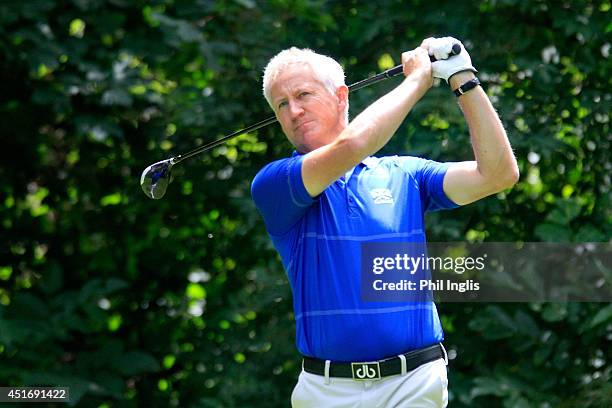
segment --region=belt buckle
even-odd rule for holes
[[[379,362],[358,362],[356,363],[351,363],[352,374],[352,378],[358,381],[377,380],[381,379],[381,376]]]

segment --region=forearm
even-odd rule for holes
[[[493,184],[499,184],[503,185],[514,184],[518,178],[518,167],[504,128],[487,95],[481,87],[477,87],[459,97],[459,104],[469,128],[472,146],[477,164],[477,169],[484,179],[489,181]],[[462,72],[450,77],[450,89],[455,89],[474,77],[473,72]]]
[[[356,117],[347,127],[340,136],[341,142],[349,142],[357,155],[361,156],[360,160],[380,150],[390,139],[397,130],[402,122],[413,107],[429,89],[428,83],[420,77],[408,76],[394,89],[373,103]]]

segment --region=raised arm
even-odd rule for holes
[[[448,168],[443,184],[444,190],[448,197],[458,204],[467,204],[515,185],[519,178],[518,166],[505,131],[497,114],[485,92],[479,86],[458,97],[459,104],[468,124],[475,160],[455,163]],[[449,82],[452,90],[456,89],[476,76],[471,72],[461,72],[451,77]]]
[[[444,179],[443,186],[446,195],[457,204],[467,204],[510,187],[518,181],[519,175],[518,166],[505,131],[500,120],[487,95],[480,86],[476,86],[458,97],[459,104],[468,125],[475,160],[455,163],[449,167]],[[453,91],[476,77],[467,51],[462,47],[462,53],[445,60],[441,59],[433,64],[434,76],[447,80]],[[449,37],[438,39],[429,38],[420,45],[429,50],[430,54],[442,57],[451,45],[460,41]]]
[[[411,109],[430,88],[433,80],[430,61],[427,52],[422,48],[418,48],[402,54],[402,60],[405,77],[401,84],[369,106],[361,113],[330,143],[311,151],[305,155],[302,167],[302,176],[306,189],[311,196],[317,196],[322,192],[332,183],[368,156],[373,154],[383,147],[390,139]]]

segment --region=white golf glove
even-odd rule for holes
[[[429,55],[432,55],[438,60],[432,63],[433,77],[440,78],[448,82],[449,78],[454,74],[459,72],[468,70],[476,73],[477,71],[472,65],[471,59],[463,44],[458,40],[452,37],[444,37],[440,38],[427,38],[423,43],[429,51]],[[461,47],[461,52],[456,55],[451,55],[452,46],[457,42]]]

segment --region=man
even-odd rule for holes
[[[423,220],[425,212],[465,205],[511,186],[518,180],[518,168],[504,129],[487,96],[478,85],[469,55],[463,47],[459,55],[431,63],[429,53],[439,59],[448,57],[455,38],[425,39],[420,47],[402,54],[404,81],[348,123],[348,91],[341,66],[332,59],[310,51],[293,48],[281,52],[268,63],[264,75],[264,94],[288,139],[296,149],[292,157],[270,163],[257,174],[252,185],[253,198],[264,219],[267,230],[281,257],[293,291],[298,350],[304,355],[303,369],[292,395],[292,406],[299,407],[442,407],[447,405],[447,382],[442,328],[433,302],[376,303],[363,301],[360,296],[359,273],[360,245],[372,242],[425,241]],[[433,77],[444,78],[455,92],[470,130],[475,161],[441,163],[414,157],[371,157],[388,142],[408,113],[433,84]]]

